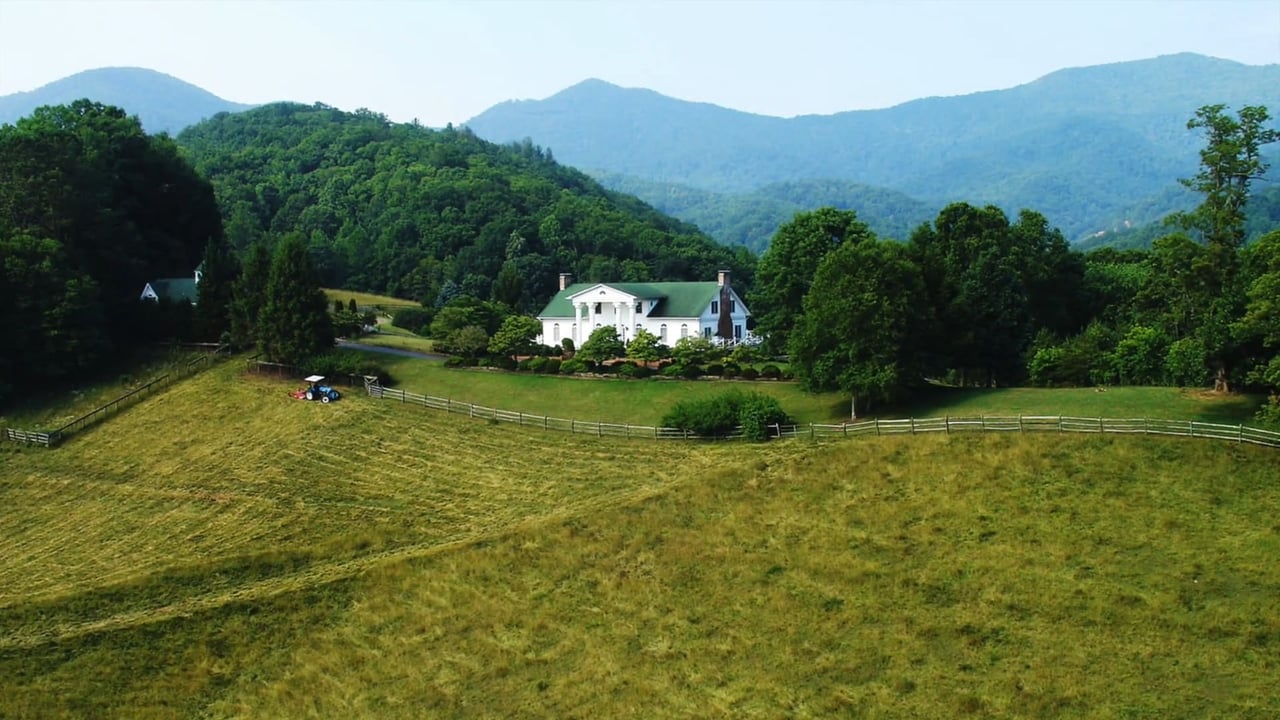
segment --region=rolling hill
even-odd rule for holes
[[[0,97],[0,123],[12,123],[41,106],[64,104],[83,98],[123,108],[128,114],[138,116],[148,133],[166,132],[174,136],[185,128],[220,112],[240,112],[254,106],[224,100],[196,86],[166,74],[143,68],[113,67],[89,70],[58,80],[31,91],[16,93]]]
[[[1280,111],[1280,65],[1252,66],[1188,53],[1132,62],[1062,70],[1015,88],[954,97],[925,98],[884,109],[782,119],[668,98],[650,90],[621,88],[600,80],[587,80],[542,101],[509,101],[490,108],[466,124],[480,136],[500,143],[527,138],[552,149],[562,162],[602,173],[729,194],[751,193],[773,183],[839,179],[894,190],[934,208],[955,200],[997,204],[1012,214],[1025,207],[1041,211],[1071,239],[1121,225],[1130,209],[1164,196],[1178,179],[1195,173],[1200,140],[1185,124],[1199,106],[1212,103],[1261,104]],[[822,198],[806,197],[802,205],[816,208]]]
[[[329,405],[291,401],[288,381],[241,376],[241,363],[229,362],[153,396],[53,451],[0,444],[0,537],[0,714],[8,717],[829,717],[859,712],[878,717],[1276,717],[1277,563],[1275,450],[1217,442],[1113,436],[902,436],[838,442],[675,443],[577,436],[485,422],[355,395]]]

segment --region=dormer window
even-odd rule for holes
[[[736,313],[736,301],[732,299],[729,300],[729,311],[732,315],[732,313]]]
[[[710,310],[711,314],[718,314],[719,310],[719,302],[714,300],[711,302],[711,306]]]

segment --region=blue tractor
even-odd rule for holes
[[[303,379],[309,384],[300,390],[290,393],[293,398],[304,400],[318,400],[325,404],[340,398],[340,394],[338,390],[328,385],[323,384],[324,376],[312,375]]]

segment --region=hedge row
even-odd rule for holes
[[[629,361],[602,363],[576,358],[564,360],[554,357],[535,356],[515,362],[507,357],[469,358],[454,356],[445,361],[446,367],[489,367],[515,371],[543,374],[561,374],[568,375],[585,373],[614,374],[623,377],[641,379],[659,375],[663,377],[693,379],[706,376],[723,378],[787,380],[791,379],[791,374],[772,364],[767,364],[758,370],[752,367],[741,368],[734,364],[713,364],[706,366],[677,364],[663,361],[655,368]]]

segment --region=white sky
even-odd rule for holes
[[[783,116],[885,107],[916,98],[1013,87],[1061,68],[1107,63],[1188,51],[1255,65],[1280,63],[1280,0],[1173,1],[1169,0],[946,2],[676,0],[518,1],[373,0],[354,2],[152,0],[148,2],[57,0],[0,0],[0,95],[31,89],[89,68],[138,65],[174,75],[229,100],[252,103],[286,100],[325,103],[349,110],[364,106],[400,122],[416,118],[431,127],[463,122],[504,99],[544,98],[589,77],[755,113]]]

